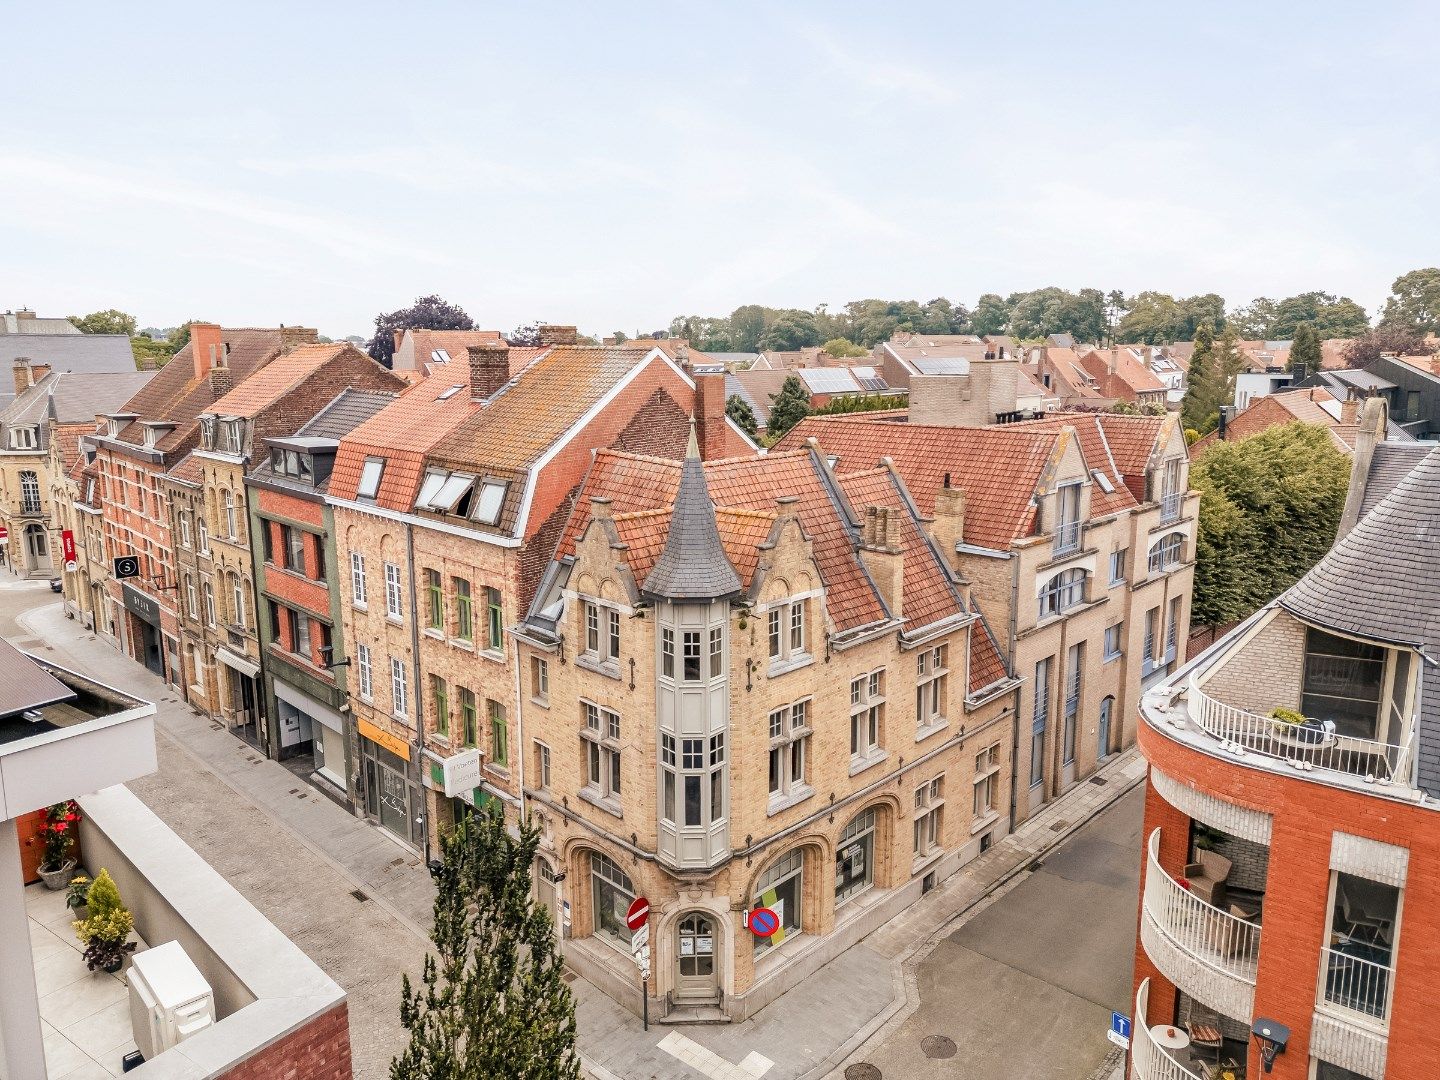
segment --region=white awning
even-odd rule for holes
[[[295,688],[275,678],[273,684],[276,697],[309,716],[313,720],[339,734],[345,734],[345,722],[343,716],[328,706],[312,698]]]
[[[223,646],[218,646],[215,651],[215,659],[237,671],[251,678],[258,678],[260,671],[259,665],[235,654]]]

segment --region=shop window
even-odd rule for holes
[[[877,819],[877,812],[872,808],[857,815],[841,833],[836,846],[835,903],[837,907],[866,889],[873,884],[875,839]]]
[[[769,939],[755,937],[754,951],[757,958],[803,930],[802,904],[803,898],[803,849],[797,848],[779,858],[758,880],[751,908],[763,906],[774,910],[779,920],[779,929]]]
[[[593,928],[596,935],[611,937],[628,947],[632,935],[626,924],[627,911],[637,896],[631,880],[613,860],[598,852],[590,852],[593,906]]]

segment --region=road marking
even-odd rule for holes
[[[672,1031],[658,1043],[658,1047],[712,1080],[760,1080],[773,1067],[774,1062],[755,1051],[751,1051],[739,1065],[733,1063],[676,1031]]]

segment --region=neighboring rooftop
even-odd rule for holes
[[[16,360],[25,359],[35,364],[47,365],[54,371],[72,371],[85,373],[108,372],[133,372],[137,368],[129,338],[124,335],[48,333],[22,333],[0,334],[0,371],[8,372]]]
[[[6,427],[42,424],[51,417],[61,424],[92,423],[97,415],[116,411],[155,376],[155,371],[131,371],[82,373],[66,371],[51,372],[0,410],[0,424]]]
[[[32,310],[22,308],[18,311],[7,311],[0,315],[0,335],[24,334],[29,335],[78,335],[82,332],[66,318],[37,317]]]

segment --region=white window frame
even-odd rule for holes
[[[405,662],[401,658],[391,657],[391,668],[392,712],[397,718],[408,719],[409,715],[408,710],[409,705],[408,696],[408,679]]]
[[[385,462],[384,458],[367,457],[362,465],[360,477],[357,482],[357,499],[371,501],[376,499],[383,477]]]
[[[797,800],[814,793],[808,781],[810,766],[809,739],[813,731],[811,724],[812,699],[808,697],[770,711],[768,719],[770,739],[769,743],[768,784],[769,796],[772,801]]]
[[[1000,743],[994,743],[976,753],[972,811],[977,822],[986,820],[998,814],[998,785],[1000,769]]]
[[[948,677],[948,646],[943,645],[921,650],[916,656],[916,729],[921,732],[938,727],[946,722],[945,712],[947,703]]]
[[[780,602],[771,607],[767,614],[767,643],[770,667],[797,665],[811,658],[808,648],[810,631],[806,609],[807,598],[799,598]]]
[[[1038,618],[1042,620],[1056,616],[1085,603],[1089,573],[1082,567],[1072,567],[1055,574],[1047,580],[1038,597]]]
[[[351,551],[351,572],[352,600],[353,606],[365,610],[367,603],[367,589],[365,557],[361,552]]]
[[[850,751],[852,763],[862,762],[878,754],[883,746],[886,668],[879,668],[853,678],[850,684]]]
[[[1123,656],[1123,634],[1125,623],[1121,621],[1106,627],[1104,632],[1103,647],[1103,662],[1110,662]]]
[[[358,692],[361,699],[368,702],[373,700],[373,670],[370,646],[361,642],[357,647]]]
[[[943,851],[944,777],[942,773],[913,790],[914,816],[912,830],[912,855],[917,862],[924,862]]]
[[[397,564],[386,562],[384,566],[386,599],[386,614],[387,618],[398,620],[402,619],[403,594],[402,589],[401,567]]]

